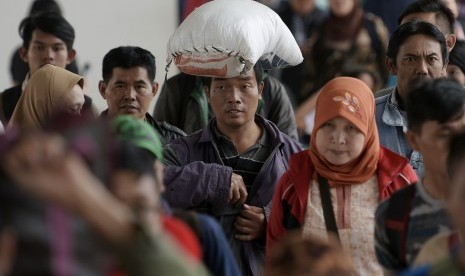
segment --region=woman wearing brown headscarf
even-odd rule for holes
[[[34,127],[38,128],[42,127],[50,120],[52,116],[58,112],[65,112],[79,114],[84,102],[84,95],[83,91],[84,81],[83,77],[56,66],[50,65],[44,65],[32,75],[23,92],[14,111],[8,127],[15,125],[23,127]]]
[[[313,129],[310,149],[291,156],[288,172],[283,175],[275,192],[270,218],[268,223],[267,252],[284,234],[287,230],[294,228],[302,228],[305,235],[315,238],[327,238],[328,231],[337,233],[344,251],[352,260],[358,272],[362,275],[380,275],[382,271],[376,260],[374,249],[374,214],[379,201],[389,197],[395,190],[417,181],[417,177],[406,159],[380,146],[374,114],[375,110],[374,97],[367,85],[360,80],[348,77],[340,77],[332,80],[323,87],[317,101],[315,116],[315,125]],[[334,222],[331,228],[330,222],[331,218]]]
[[[380,85],[373,90],[375,91],[381,88],[385,83],[388,77],[388,73],[384,63],[388,40],[388,31],[381,19],[373,14],[364,11],[360,5],[358,0],[329,0],[329,14],[319,30],[309,40],[314,43],[310,52],[305,57],[305,61],[304,83],[301,89],[301,101],[304,101],[310,95],[316,92],[328,81],[345,71],[355,67],[373,72],[377,77],[377,81]]]

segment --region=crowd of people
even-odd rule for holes
[[[319,9],[314,0],[269,1],[292,33],[304,57],[304,62],[294,67],[268,71],[258,61],[251,69],[231,78],[197,76],[181,73],[167,80],[159,87],[154,55],[141,47],[116,45],[102,57],[102,75],[98,87],[90,88],[75,66],[74,29],[53,0],[35,0],[29,15],[18,26],[23,43],[13,60],[15,86],[0,92],[0,119],[4,129],[0,143],[0,275],[383,275],[463,275],[465,271],[465,225],[462,214],[465,191],[465,39],[458,18],[459,2],[442,0],[401,1],[387,10],[384,1],[328,0],[328,10]],[[86,92],[97,88],[108,106],[100,115]],[[149,108],[160,89],[154,111]]]

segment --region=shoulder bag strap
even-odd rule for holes
[[[338,230],[335,218],[334,210],[333,209],[329,187],[327,179],[323,178],[322,176],[318,175],[318,180],[321,199],[321,200],[323,211],[326,227],[328,232],[331,232],[335,234],[340,244],[340,239]]]

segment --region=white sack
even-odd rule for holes
[[[169,66],[173,61],[182,72],[193,75],[228,78],[237,76],[242,72],[248,71],[259,60],[265,69],[283,68],[296,65],[302,62],[303,58],[300,50],[291,32],[275,12],[263,4],[250,0],[217,0],[209,2],[194,10],[182,23],[171,37],[168,43],[168,53],[167,62]]]

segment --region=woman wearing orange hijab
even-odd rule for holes
[[[62,112],[79,114],[84,103],[84,81],[83,77],[56,66],[47,64],[43,66],[32,75],[27,84],[21,96],[9,122],[8,127],[15,125],[23,127],[30,127],[41,128],[49,121],[55,113]]]
[[[267,252],[289,229],[302,228],[303,235],[318,238],[327,238],[329,232],[338,237],[344,250],[352,260],[359,274],[364,275],[381,275],[382,271],[376,260],[374,249],[374,213],[379,202],[388,197],[396,190],[417,181],[417,177],[406,159],[380,146],[375,118],[375,107],[373,94],[366,84],[356,78],[340,77],[332,80],[323,87],[316,103],[315,124],[312,134],[310,150],[298,153],[291,157],[288,170],[281,179],[275,193],[267,231]]]

